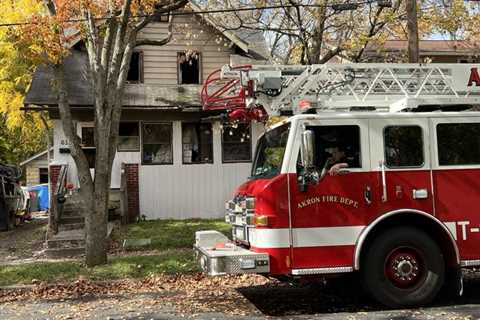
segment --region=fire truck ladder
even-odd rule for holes
[[[317,111],[336,111],[369,110],[395,112],[414,109],[419,106],[436,105],[480,105],[480,81],[472,80],[472,74],[478,70],[476,65],[466,64],[387,64],[363,63],[361,64],[332,64],[301,66],[283,65],[260,65],[233,67],[226,65],[208,78],[202,92],[202,100],[205,110],[224,109],[232,113],[251,113],[261,108],[269,115],[276,115],[286,112],[295,114],[303,112],[307,109],[313,108]]]

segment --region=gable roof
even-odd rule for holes
[[[27,164],[43,156],[47,155],[47,150],[45,150],[35,155],[20,163],[19,166],[22,167]],[[50,153],[53,153],[53,147],[52,147],[49,149]]]

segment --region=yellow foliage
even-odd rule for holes
[[[38,151],[44,147],[44,141],[45,129],[39,114],[25,114],[21,109],[33,72],[38,61],[30,59],[39,49],[33,45],[26,45],[18,40],[20,36],[21,27],[0,27],[0,125],[4,126],[1,134],[7,136],[11,146],[8,150],[14,154],[7,158],[18,161],[22,158]],[[44,10],[41,1],[35,0],[0,0],[0,22],[5,23],[15,23],[24,21]]]

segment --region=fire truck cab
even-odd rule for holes
[[[396,308],[430,303],[445,284],[454,283],[461,292],[461,268],[480,265],[480,172],[480,112],[322,112],[317,114],[302,114],[293,116],[267,130],[258,141],[250,179],[236,190],[233,199],[226,204],[226,220],[232,224],[232,241],[216,231],[201,231],[196,234],[195,252],[204,271],[211,275],[246,273],[257,273],[275,277],[303,277],[357,272],[366,290],[379,302]]]

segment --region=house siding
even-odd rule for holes
[[[141,152],[117,152],[112,169],[111,188],[119,188],[121,179],[121,163],[139,164],[139,202],[140,214],[144,215],[149,219],[156,219],[173,218],[177,219],[196,218],[211,218],[224,216],[224,202],[232,197],[234,190],[249,177],[252,163],[222,163],[221,129],[219,121],[213,123],[213,164],[182,164],[182,143],[181,120],[171,121],[173,125],[173,165],[141,165]],[[54,124],[54,144],[55,148],[54,163],[61,164],[69,164],[68,181],[79,186],[75,165],[69,154],[62,154],[58,152],[62,140],[65,141],[60,121],[56,120]],[[263,131],[263,125],[258,123],[252,123],[251,144],[253,157],[256,141]],[[90,122],[77,122],[77,131],[80,136],[82,126],[91,126]]]
[[[147,85],[178,85],[177,70],[177,53],[188,50],[195,50],[200,52],[201,81],[205,80],[211,73],[225,64],[230,64],[230,55],[234,52],[230,47],[230,43],[224,38],[217,44],[219,37],[212,27],[202,24],[196,16],[190,15],[186,16],[177,16],[173,17],[173,38],[171,42],[163,46],[140,46],[135,49],[143,52],[144,66],[144,83]],[[168,23],[158,23],[150,24],[139,33],[138,39],[147,39],[160,40],[166,38],[168,33]]]

